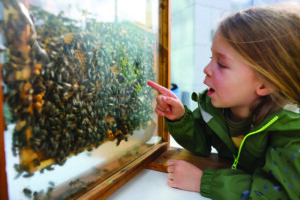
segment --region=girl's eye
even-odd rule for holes
[[[217,63],[220,68],[225,68],[227,67],[219,62],[217,62]]]
[[[217,62],[217,65],[221,68],[227,68],[227,67],[219,62]],[[208,58],[210,58],[212,61],[213,57],[212,56]]]

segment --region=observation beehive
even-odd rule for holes
[[[63,9],[56,13],[51,12],[40,0],[25,1],[25,4],[16,0],[0,0],[0,31],[3,101],[5,128],[5,134],[12,134],[10,151],[20,161],[13,166],[17,174],[15,178],[32,178],[37,172],[52,171],[54,166],[62,166],[68,163],[69,158],[80,153],[94,150],[105,143],[113,141],[116,146],[131,140],[131,136],[136,131],[142,130],[142,134],[149,140],[157,130],[154,109],[155,94],[151,88],[147,86],[147,80],[158,81],[158,32],[154,33],[152,28],[138,22],[127,20],[116,22],[103,22],[95,18],[87,10],[79,9],[83,19],[73,18],[66,14]],[[134,159],[145,151],[144,147],[139,147],[141,151],[135,149],[134,157],[128,157],[129,153],[124,152],[118,159],[126,158],[127,162]],[[70,181],[68,185],[72,187],[82,181],[78,178]],[[23,193],[32,195],[30,189],[24,188]],[[54,1],[51,5],[59,6],[59,1]],[[101,173],[114,170],[104,168]],[[50,181],[51,188],[54,184]]]
[[[61,15],[55,16],[37,7],[30,7],[33,19],[38,19],[41,25],[35,27],[22,11],[10,1],[4,1],[5,15],[4,31],[7,49],[7,61],[3,65],[3,79],[6,86],[5,101],[9,104],[10,120],[17,123],[13,134],[13,151],[19,150],[21,155],[21,163],[18,169],[31,172],[45,160],[51,159],[53,163],[62,164],[68,156],[97,147],[105,141],[117,139],[118,143],[142,125],[146,126],[150,118],[152,97],[151,89],[147,87],[146,80],[154,79],[153,66],[153,54],[154,41],[149,37],[145,40],[139,30],[119,27],[112,24],[97,23],[92,19],[88,19],[85,31],[75,26],[76,22]],[[34,158],[32,152],[36,153]]]

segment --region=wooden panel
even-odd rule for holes
[[[218,154],[214,153],[213,153],[208,157],[203,157],[197,156],[193,154],[187,150],[180,148],[175,148],[173,147],[164,153],[154,161],[152,163],[151,162],[147,168],[154,170],[165,172],[167,172],[167,162],[169,159],[173,159],[184,160],[193,164],[203,170],[207,168],[216,169],[230,168],[232,164],[232,162],[228,160],[221,158],[218,157]]]
[[[105,199],[108,197],[120,187],[126,183],[138,173],[146,167],[148,166],[148,164],[154,160],[164,152],[166,151],[168,147],[168,143],[164,143],[156,145],[153,149],[146,153],[142,156],[122,169],[112,176],[78,198],[75,199],[81,200],[96,199],[98,200]]]

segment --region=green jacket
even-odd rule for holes
[[[193,93],[192,99],[198,102],[198,108],[192,111],[185,107],[186,111],[184,116],[180,121],[172,122],[166,119],[169,131],[175,140],[184,148],[200,156],[207,156],[210,154],[212,145],[218,152],[219,156],[233,160],[233,165],[232,169],[223,169],[217,170],[209,169],[205,169],[201,181],[200,192],[203,196],[215,199],[228,199],[232,200],[239,199],[300,199],[300,117],[299,113],[292,112],[290,108],[282,109],[275,113],[267,117],[258,126],[253,126],[242,142],[239,150],[235,147],[230,137],[223,113],[223,109],[215,108],[211,102],[205,91],[201,94]],[[299,110],[295,105],[295,109]]]

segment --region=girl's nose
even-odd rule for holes
[[[204,73],[208,76],[212,76],[212,73],[211,60],[206,66],[204,69]]]

